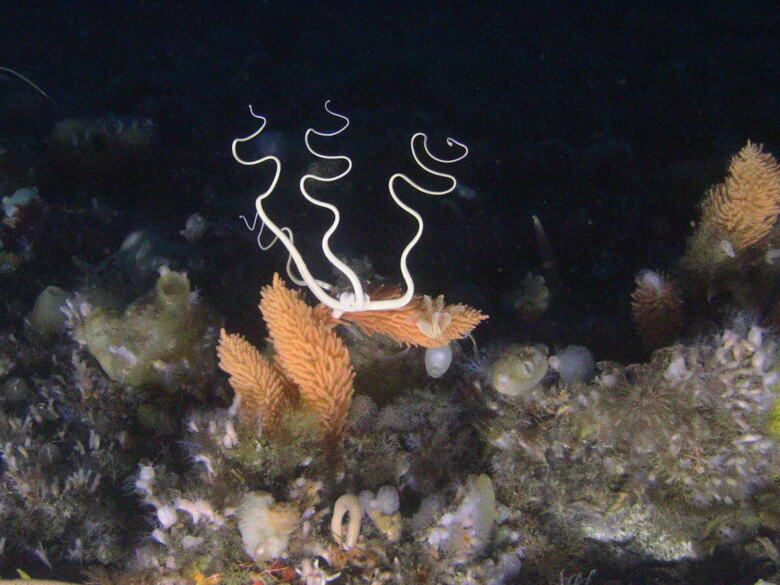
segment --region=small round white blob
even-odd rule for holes
[[[555,355],[549,358],[549,363],[550,367],[558,372],[563,383],[568,384],[578,382],[585,383],[591,380],[595,373],[595,362],[592,354],[586,347],[578,345],[570,345],[561,350]]]
[[[439,347],[431,348],[427,348],[425,354],[425,365],[428,375],[434,378],[439,378],[447,371],[452,361],[452,347],[448,344]]]

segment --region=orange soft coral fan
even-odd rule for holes
[[[631,295],[632,301],[632,311],[638,334],[644,343],[651,348],[661,347],[673,341],[681,332],[683,321],[682,311],[683,307],[682,300],[678,291],[663,275],[649,270],[643,270],[636,276],[636,287]]]
[[[703,205],[702,224],[714,226],[717,232],[731,244],[737,253],[755,244],[767,236],[772,229],[780,211],[780,167],[772,154],[763,152],[761,146],[749,142],[731,160],[726,180],[710,189]]]
[[[415,296],[404,308],[344,313],[336,320],[327,306],[309,307],[302,298],[301,293],[287,288],[279,275],[275,273],[272,285],[263,288],[259,308],[268,327],[270,339],[276,352],[275,363],[266,359],[241,336],[222,331],[218,351],[220,367],[230,375],[230,383],[241,400],[239,413],[243,423],[261,420],[268,429],[274,427],[283,408],[300,397],[317,413],[324,429],[327,443],[334,447],[342,433],[353,394],[354,373],[346,346],[335,333],[334,324],[348,322],[354,323],[368,334],[379,333],[387,335],[399,344],[438,347],[465,336],[487,315],[465,305],[446,305],[443,297]],[[372,292],[375,299],[399,294],[396,289],[385,287]]]
[[[230,383],[240,400],[238,414],[242,423],[251,424],[261,421],[264,429],[272,429],[276,425],[284,407],[295,400],[297,392],[292,384],[274,363],[263,357],[258,350],[238,334],[229,334],[222,328],[217,349],[220,368],[230,375]]]
[[[240,398],[239,415],[243,423],[261,420],[266,428],[273,429],[284,407],[295,402],[299,396],[316,412],[324,429],[326,442],[329,448],[334,448],[341,436],[352,398],[354,374],[346,347],[330,326],[315,316],[314,310],[303,301],[299,292],[287,289],[279,275],[275,273],[272,285],[262,288],[260,308],[267,326],[276,355],[274,363],[266,359],[240,335],[227,333],[222,329],[218,347],[219,365],[230,377],[230,383]]]
[[[337,318],[332,318],[330,308],[320,304],[316,309],[319,318],[336,323],[354,323],[369,335],[377,333],[386,335],[398,344],[428,347],[439,347],[466,336],[483,320],[489,317],[476,309],[462,304],[446,305],[442,294],[435,298],[424,296],[414,296],[408,304],[398,309],[352,312],[345,312]],[[375,299],[398,296],[398,290],[392,287],[383,287],[372,292],[371,297]]]
[[[272,285],[263,288],[260,309],[268,327],[271,341],[277,353],[277,360],[282,369],[297,386],[304,401],[311,405],[318,415],[323,426],[327,443],[334,445],[341,436],[352,397],[354,372],[350,363],[347,348],[332,328],[315,317],[313,309],[304,302],[299,292],[287,288],[279,275],[275,273]]]

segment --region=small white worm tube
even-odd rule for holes
[[[331,521],[331,532],[337,543],[341,545],[343,549],[348,550],[356,544],[360,531],[362,516],[362,510],[358,496],[351,494],[344,494],[336,500]],[[344,516],[348,514],[349,518],[346,528],[346,533],[344,533]]]

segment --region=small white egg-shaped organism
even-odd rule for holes
[[[189,216],[186,221],[184,229],[179,232],[188,242],[193,243],[201,239],[206,232],[208,225],[207,219],[200,214],[196,213]]]
[[[595,362],[592,354],[586,347],[578,345],[569,345],[549,358],[549,364],[552,369],[558,372],[561,380],[565,384],[569,384],[575,382],[587,382],[591,380],[595,372]]]
[[[447,371],[452,361],[453,354],[451,346],[449,344],[438,347],[432,348],[427,348],[425,352],[425,365],[428,375],[434,378],[439,378]]]

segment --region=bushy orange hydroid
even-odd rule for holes
[[[279,275],[275,273],[272,285],[263,288],[261,296],[260,309],[268,327],[271,341],[276,351],[278,363],[298,388],[303,399],[312,406],[318,415],[325,431],[327,441],[334,443],[340,438],[352,398],[354,374],[346,347],[330,326],[314,316],[314,310],[303,301],[299,292],[287,288]]]
[[[710,189],[703,204],[703,222],[712,224],[721,235],[728,240],[737,252],[741,251],[763,239],[771,230],[780,212],[780,167],[772,154],[763,152],[761,146],[749,142],[731,160],[726,180]]]
[[[262,421],[264,429],[273,429],[277,422],[284,406],[292,402],[296,391],[292,385],[272,362],[263,357],[257,349],[238,334],[229,334],[221,328],[217,351],[220,368],[230,375],[230,383],[240,400],[238,412],[240,420],[247,425]]]
[[[320,304],[315,311],[321,319],[344,323],[348,322],[356,324],[367,334],[385,334],[398,344],[428,347],[438,347],[464,337],[488,316],[467,305],[446,305],[441,295],[434,299],[427,296],[414,296],[408,304],[398,309],[354,312],[345,312],[336,319],[330,315],[331,309]],[[371,293],[371,299],[377,300],[387,297],[400,296],[400,291],[386,287]]]
[[[631,293],[632,303],[632,313],[639,336],[648,347],[658,348],[670,343],[680,334],[683,323],[683,304],[680,294],[674,286],[660,274],[649,270],[642,270],[636,278],[636,289]]]

